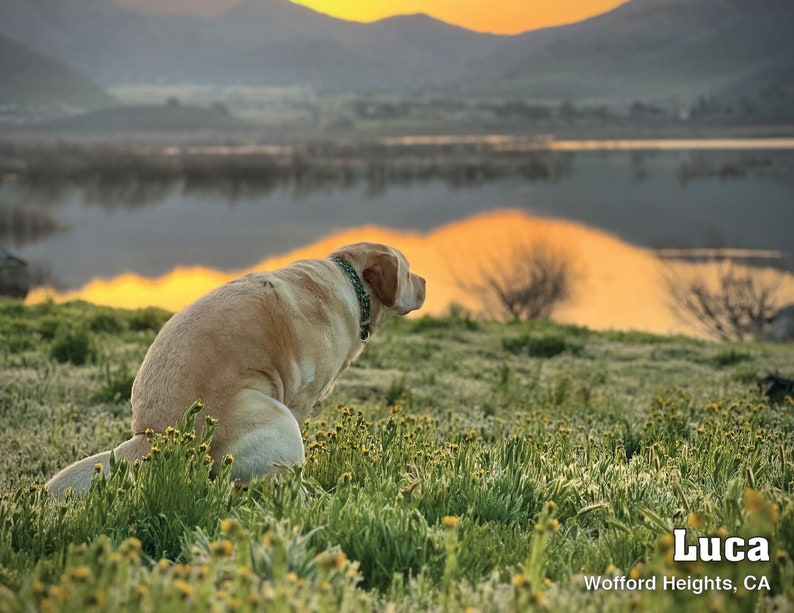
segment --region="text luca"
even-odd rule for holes
[[[704,561],[704,562],[719,561],[739,562],[745,560],[752,562],[769,562],[769,542],[764,537],[752,537],[747,540],[736,536],[731,536],[726,538],[714,537],[699,537],[697,545],[686,545],[686,529],[674,529],[674,561],[681,562]]]

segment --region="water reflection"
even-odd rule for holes
[[[57,222],[47,211],[29,210],[20,206],[0,207],[0,244],[9,244],[16,247],[42,240],[65,228],[64,224]]]
[[[650,248],[709,245],[702,237],[722,235],[733,245],[791,253],[792,195],[794,191],[794,151],[663,151],[650,149],[575,151],[500,151],[501,141],[485,144],[474,141],[436,145],[330,145],[268,150],[126,150],[53,146],[53,150],[26,152],[26,164],[0,164],[0,241],[18,256],[41,267],[66,288],[86,287],[94,278],[116,278],[129,271],[144,278],[160,278],[181,267],[237,271],[305,244],[310,246],[335,229],[361,227],[365,222],[399,231],[433,233],[433,229],[483,213],[512,207],[537,217],[563,218],[617,235],[626,242]],[[482,245],[500,241],[483,235],[470,239]]]
[[[578,271],[572,299],[554,312],[554,320],[601,329],[635,329],[661,333],[694,333],[698,332],[677,319],[670,309],[659,259],[652,251],[630,245],[608,234],[572,222],[534,217],[518,211],[498,211],[446,225],[428,233],[401,232],[374,226],[357,227],[338,232],[300,248],[262,261],[251,267],[225,272],[205,267],[181,267],[153,279],[132,273],[122,274],[109,279],[95,279],[76,291],[59,293],[47,288],[38,288],[31,293],[27,301],[82,299],[101,304],[129,308],[155,305],[175,311],[217,285],[247,272],[277,268],[304,257],[323,257],[340,245],[364,240],[384,242],[399,247],[411,261],[413,269],[427,278],[428,294],[423,313],[441,314],[454,303],[476,312],[481,307],[463,288],[459,280],[478,273],[484,258],[499,258],[500,254],[529,239],[540,238],[571,246],[576,250]],[[783,275],[782,293],[794,301],[794,275]]]
[[[417,183],[440,182],[452,188],[467,188],[515,176],[531,181],[557,181],[570,170],[569,155],[545,151],[515,153],[471,148],[422,152],[418,155],[376,144],[352,146],[309,146],[303,149],[275,150],[269,153],[240,148],[229,151],[188,150],[178,153],[167,150],[140,150],[97,146],[55,145],[16,153],[14,179],[19,185],[19,193],[29,200],[51,203],[68,199],[76,187],[82,189],[86,202],[111,209],[120,206],[132,208],[161,201],[178,187],[184,195],[215,195],[231,202],[241,197],[266,197],[276,190],[289,188],[297,200],[333,188],[364,185],[366,195],[381,195],[390,187],[403,187]]]

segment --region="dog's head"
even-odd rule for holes
[[[421,307],[426,297],[426,283],[423,277],[410,272],[408,261],[402,253],[395,248],[381,244],[371,243],[358,243],[343,247],[330,255],[342,258],[351,264],[370,288],[370,293],[382,306],[383,320],[394,314],[404,315]]]

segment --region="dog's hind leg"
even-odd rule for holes
[[[227,454],[234,458],[231,473],[232,479],[246,482],[258,477],[276,472],[276,464],[283,465],[301,464],[304,460],[304,448],[299,425],[289,408],[278,400],[253,390],[245,390],[238,398],[238,405],[234,413],[234,422],[223,429],[223,434],[213,440],[211,452],[216,462],[221,462]],[[224,424],[219,424],[219,430]]]

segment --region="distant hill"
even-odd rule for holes
[[[106,0],[4,0],[0,5],[0,33],[23,41],[43,53],[61,59],[105,86],[129,83],[174,83],[272,85],[308,85],[327,90],[416,88],[463,75],[467,64],[494,51],[503,38],[473,32],[422,16],[412,16],[368,24],[338,20],[286,0],[248,0],[213,18],[184,15],[164,15],[130,12]]]
[[[558,99],[579,98],[691,99],[701,94],[756,92],[784,79],[790,83],[794,74],[794,2],[787,0],[634,0],[610,12],[573,25],[530,32],[516,37],[508,45],[471,68],[483,78],[460,85],[465,89],[499,94]]]
[[[161,0],[115,0],[118,5],[132,11],[156,13],[161,14],[188,14],[204,16],[211,16],[216,15],[240,3],[241,0],[169,0],[165,3]]]
[[[93,109],[114,104],[114,99],[100,88],[73,70],[32,50],[20,43],[0,35],[0,104],[47,104],[60,103],[82,108]]]
[[[123,106],[98,110],[78,116],[48,122],[35,127],[38,131],[81,135],[112,134],[150,132],[156,133],[169,132],[227,131],[250,129],[252,125],[229,115],[221,109],[204,109],[190,106],[174,105],[164,106]]]
[[[634,0],[610,12],[576,24],[505,37],[476,33],[421,15],[395,17],[368,24],[338,20],[287,0],[246,0],[217,15],[162,15],[129,11],[110,0],[4,0],[0,5],[0,32],[66,64],[102,85],[174,82],[209,85],[309,85],[321,91],[384,90],[408,92],[425,89],[444,95],[467,95],[560,100],[692,100],[701,95],[752,92],[790,81],[794,73],[794,37],[790,33],[794,12],[793,0]]]

